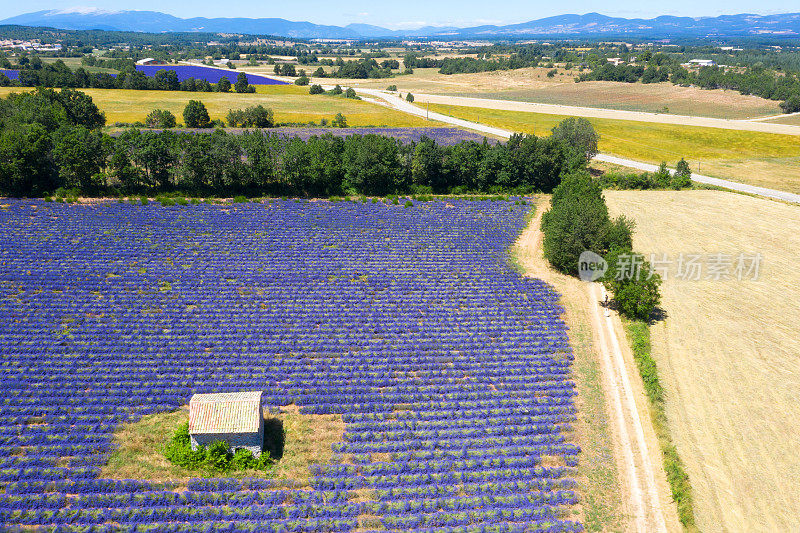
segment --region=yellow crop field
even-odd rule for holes
[[[654,252],[668,273],[662,287],[662,305],[667,317],[651,326],[652,354],[657,363],[660,380],[665,389],[667,417],[673,439],[686,466],[693,492],[699,531],[795,531],[800,510],[800,429],[798,356],[800,349],[800,271],[797,267],[797,252],[800,248],[800,207],[722,191],[605,191],[611,215],[624,214],[635,219],[634,248],[648,256]],[[700,279],[677,275],[679,256],[700,255]],[[718,253],[732,258],[728,278],[715,279],[714,265],[726,265],[713,259]],[[755,264],[755,254],[761,254],[758,272],[744,272],[741,282],[735,272],[740,254],[745,254],[747,269]]]
[[[346,116],[349,126],[396,126],[400,127],[431,126],[429,121],[364,101],[324,95],[309,95],[307,87],[275,85],[276,86],[257,86],[257,92],[252,94],[106,89],[80,89],[93,98],[100,109],[106,113],[107,123],[143,121],[149,112],[157,108],[170,110],[181,123],[183,109],[190,100],[200,100],[205,104],[212,119],[224,119],[230,109],[239,109],[260,104],[273,109],[276,122],[306,123],[310,121],[318,122],[322,119],[331,120],[338,112]],[[10,92],[24,90],[19,88],[0,88],[0,96],[4,96]]]
[[[620,120],[589,118],[601,136],[600,151],[636,160],[657,164],[663,161],[674,162],[684,156],[695,172],[749,184],[800,193],[800,140],[797,136],[703,127],[674,125]],[[447,115],[519,132],[547,135],[554,126],[567,116],[436,104],[430,104],[430,110]]]

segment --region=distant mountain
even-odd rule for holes
[[[185,19],[154,11],[107,11],[89,8],[78,8],[69,10],[51,10],[34,12],[5,19],[0,24],[7,24],[77,30],[96,29],[145,32],[192,32],[233,33],[283,36],[287,37],[340,39],[418,37],[448,38],[515,39],[551,36],[633,36],[645,38],[692,37],[734,37],[764,35],[793,37],[800,36],[800,13],[769,15],[744,14],[694,18],[688,17],[662,16],[651,19],[632,19],[613,17],[592,13],[581,15],[568,14],[503,26],[489,25],[465,28],[426,27],[415,30],[392,30],[368,24],[351,24],[345,27],[322,25],[306,22],[295,22],[277,18],[204,18],[200,17]]]

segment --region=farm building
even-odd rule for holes
[[[261,405],[262,391],[251,391],[251,392],[196,394],[190,399],[189,428],[192,449],[196,450],[199,445],[207,446],[216,441],[225,441],[232,451],[243,448],[252,452],[255,457],[259,457],[262,451],[264,438],[264,425],[263,410]]]
[[[136,65],[165,65],[167,64],[163,61],[152,58],[145,58],[140,60],[136,61]]]
[[[701,67],[706,66],[715,66],[715,61],[708,59],[693,59],[688,61],[689,62],[684,65],[689,66]]]

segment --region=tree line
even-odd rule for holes
[[[0,98],[0,193],[15,196],[41,196],[61,188],[76,188],[87,195],[159,193],[177,190],[200,195],[304,196],[317,197],[352,193],[379,196],[401,192],[440,193],[522,191],[550,191],[560,183],[561,176],[586,167],[586,153],[561,136],[540,137],[515,135],[506,144],[468,141],[445,147],[426,137],[415,143],[403,143],[393,138],[369,134],[342,138],[326,134],[303,141],[257,130],[232,135],[220,130],[209,133],[127,130],[115,138],[100,131],[106,120],[89,96],[72,89],[56,90],[40,88],[31,92]]]
[[[800,74],[791,72],[779,73],[757,66],[740,69],[728,69],[716,66],[705,66],[695,71],[690,71],[675,63],[639,65],[605,63],[598,66],[590,72],[581,74],[575,81],[615,81],[633,83],[640,81],[644,83],[670,82],[681,85],[695,85],[705,89],[731,89],[746,95],[755,95],[767,99],[782,101],[780,105],[785,113],[800,112]]]
[[[180,81],[176,72],[167,68],[158,71],[152,78],[130,65],[115,76],[108,73],[91,73],[80,67],[73,71],[60,60],[50,63],[43,63],[40,58],[35,56],[24,63],[18,66],[19,70],[19,80],[11,80],[4,74],[0,73],[0,86],[44,87],[57,88],[89,88],[205,92],[227,92],[250,93],[255,92],[255,88],[249,84],[246,74],[239,72],[233,85],[227,77],[222,77],[218,83],[213,84],[203,79],[190,78]]]

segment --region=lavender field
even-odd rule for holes
[[[519,276],[507,262],[507,250],[524,226],[529,206],[516,202],[451,200],[397,205],[378,203],[274,201],[268,203],[174,206],[99,203],[83,205],[3,200],[0,209],[0,340],[3,395],[0,410],[0,529],[19,526],[60,531],[415,531],[582,531],[572,512],[577,501],[574,477],[580,449],[564,437],[575,417],[570,349],[556,293],[543,282]],[[331,462],[314,467],[308,485],[270,479],[194,479],[186,485],[100,478],[100,468],[112,453],[111,436],[120,423],[185,406],[193,393],[263,390],[266,407],[299,405],[303,414],[341,413],[346,425]]]
[[[236,80],[238,75],[238,71],[210,67],[190,65],[136,65],[136,69],[141,72],[150,77],[154,77],[157,72],[161,70],[171,70],[176,72],[179,81],[184,81],[191,78],[199,80],[205,80],[211,83],[218,83],[222,77],[226,77],[233,84]],[[249,84],[258,85],[287,85],[286,82],[259,75],[251,74],[246,74]]]
[[[352,135],[358,135],[375,134],[395,138],[405,143],[418,142],[424,136],[431,138],[440,146],[452,146],[464,141],[482,142],[485,136],[459,128],[416,127],[404,128],[389,127],[367,128],[317,128],[284,127],[269,131],[285,137],[298,137],[306,141],[312,136],[326,133],[330,133],[338,137],[346,137]]]
[[[264,134],[271,134],[286,138],[299,138],[306,141],[313,136],[318,136],[329,134],[342,138],[354,135],[361,135],[374,134],[396,139],[404,143],[419,142],[422,137],[427,137],[433,140],[440,146],[452,146],[464,141],[484,142],[485,136],[474,132],[458,128],[436,127],[359,127],[343,128],[321,127],[292,127],[263,128]],[[204,133],[214,131],[210,128],[205,129],[195,128],[176,128],[171,131],[191,133]],[[227,127],[224,131],[231,134],[240,134],[253,129]],[[112,132],[111,136],[118,136],[122,132]],[[499,141],[488,139],[492,145]],[[159,128],[154,131],[163,131]]]
[[[9,79],[14,80],[18,80],[19,78],[19,70],[1,69],[0,68],[0,73],[6,75]]]

